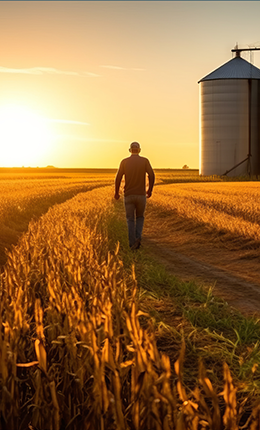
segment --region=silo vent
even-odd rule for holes
[[[253,51],[260,50],[260,47],[244,48],[238,48],[238,45],[236,45],[234,49],[231,50],[231,52],[235,52],[236,53],[236,57],[240,57],[240,53],[243,51],[251,51],[249,52]]]

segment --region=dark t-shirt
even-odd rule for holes
[[[119,169],[117,173],[115,181],[116,191],[118,194],[120,185],[123,175],[125,175],[125,181],[124,194],[125,196],[134,195],[146,195],[146,173],[148,174],[149,180],[149,191],[152,192],[155,176],[152,168],[148,159],[144,157],[139,156],[139,154],[132,154],[131,156],[122,160],[120,164]]]

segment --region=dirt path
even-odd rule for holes
[[[169,272],[184,281],[194,280],[206,286],[214,286],[214,294],[223,298],[231,305],[247,315],[256,315],[260,317],[260,249],[259,244],[250,242],[242,238],[232,238],[208,231],[203,228],[192,226],[188,220],[176,219],[170,225],[167,220],[167,230],[162,221],[160,226],[152,224],[150,215],[144,233],[143,244],[151,255],[164,265]]]

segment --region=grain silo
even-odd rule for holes
[[[260,70],[256,67],[241,57],[241,51],[260,49],[260,48],[238,49],[231,50],[235,52],[235,57],[199,81],[200,89],[200,175],[221,175],[228,174],[229,176],[260,175]]]

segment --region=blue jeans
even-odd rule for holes
[[[141,240],[141,239],[144,222],[144,215],[146,204],[146,195],[131,195],[126,197],[125,195],[124,200],[128,229],[129,247],[133,246],[137,238]]]

